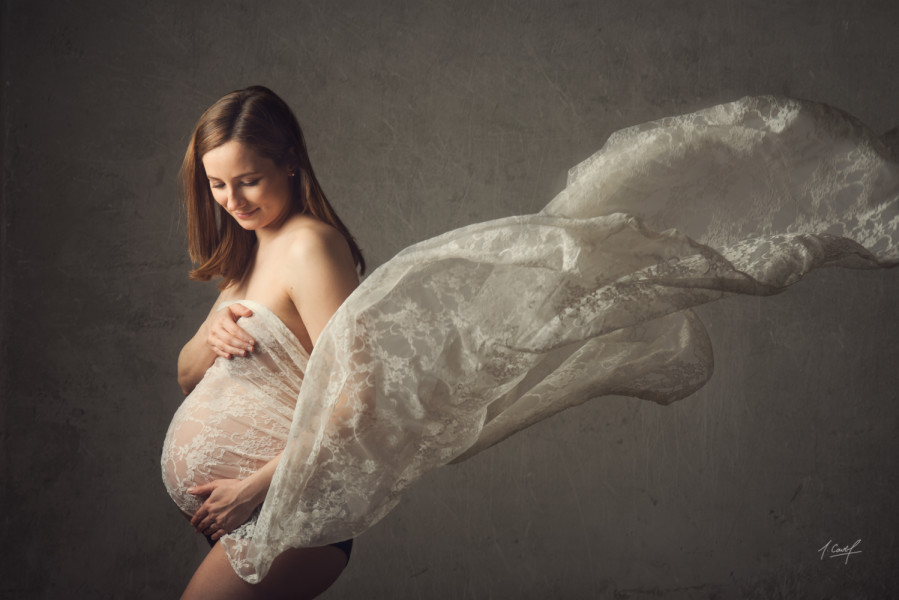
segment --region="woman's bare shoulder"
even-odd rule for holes
[[[348,268],[355,272],[355,267],[347,241],[341,233],[332,226],[307,215],[296,215],[285,224],[279,242],[279,253],[284,265],[290,269],[305,269],[315,264],[324,262],[335,268]]]
[[[358,276],[348,243],[341,233],[329,225],[308,218],[298,219],[290,220],[289,228],[284,231],[284,245],[278,259],[281,280],[287,293],[304,325],[313,344],[330,318],[358,284]]]

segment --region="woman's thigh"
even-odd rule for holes
[[[345,568],[346,556],[341,550],[332,546],[313,548],[291,549],[278,556],[265,578],[258,584],[249,584],[238,577],[231,566],[221,544],[215,544],[194,574],[182,596],[182,600],[216,599],[220,600],[267,599],[286,599],[297,600],[314,598],[330,587]]]

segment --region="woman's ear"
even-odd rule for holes
[[[297,154],[294,148],[290,148],[288,151],[285,162],[289,175],[292,176],[299,174],[300,166],[300,162],[298,158]]]

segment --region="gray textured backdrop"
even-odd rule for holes
[[[0,598],[173,598],[179,594],[205,550],[168,498],[160,481],[158,459],[164,432],[182,397],[175,381],[175,355],[211,306],[213,288],[186,281],[188,263],[176,196],[176,176],[188,134],[202,110],[225,92],[257,82],[272,87],[294,106],[306,131],[311,156],[327,193],[376,266],[410,243],[477,220],[536,211],[563,186],[566,169],[595,151],[614,129],[754,93],[790,94],[838,105],[880,131],[899,125],[899,4],[888,1],[610,0],[592,2],[512,1],[276,2],[5,1],[3,5],[2,386],[2,513]],[[717,375],[702,392],[670,408],[622,398],[604,398],[559,415],[462,464],[428,475],[387,519],[359,538],[351,564],[328,598],[882,598],[899,595],[897,490],[899,445],[899,271],[816,273],[776,298],[728,300],[702,309],[717,351]],[[845,562],[818,554],[827,541],[853,544],[862,551]]]

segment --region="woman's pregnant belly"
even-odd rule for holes
[[[187,396],[173,418],[164,443],[161,462],[163,480],[169,494],[183,512],[192,516],[203,500],[188,493],[187,489],[218,479],[242,479],[252,474],[280,453],[285,446],[296,398],[289,393],[280,393],[276,386],[265,385],[265,380],[277,375],[270,373],[261,378],[252,374],[259,369],[246,369],[255,358],[226,360],[218,359],[191,394]]]

